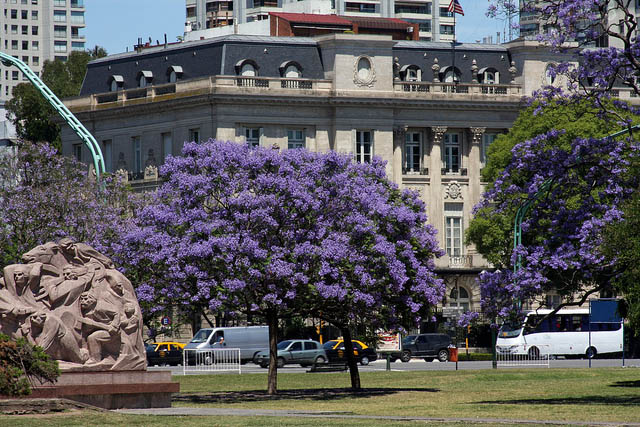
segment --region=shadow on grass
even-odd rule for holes
[[[635,395],[631,396],[588,396],[572,398],[558,398],[532,399],[517,399],[511,400],[489,401],[474,402],[473,403],[501,405],[509,404],[524,405],[607,405],[630,406],[635,406],[640,404],[640,396]]]
[[[364,398],[389,395],[405,391],[431,393],[439,392],[439,389],[425,388],[364,388],[360,390],[354,390],[350,388],[323,388],[319,389],[305,389],[279,390],[277,395],[268,395],[266,390],[237,391],[227,392],[185,394],[175,393],[171,399],[175,402],[204,403],[236,403],[256,401],[296,399],[329,400],[350,397]]]
[[[632,381],[619,381],[612,384],[611,387],[627,387],[631,388],[640,387],[640,380],[636,380]]]

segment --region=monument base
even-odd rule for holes
[[[29,398],[64,398],[106,409],[137,408],[159,408],[171,406],[171,394],[179,391],[181,384],[171,381],[171,371],[103,371],[101,372],[63,372],[55,384],[38,386],[34,388]]]

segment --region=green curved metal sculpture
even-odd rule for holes
[[[76,133],[88,148],[92,156],[95,171],[98,182],[101,176],[105,171],[104,159],[101,148],[95,139],[84,126],[62,102],[24,62],[10,55],[0,52],[0,60],[4,66],[16,66],[38,90],[67,123]]]

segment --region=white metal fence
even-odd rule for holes
[[[550,350],[548,346],[537,346],[529,348],[525,353],[513,353],[496,349],[497,367],[512,367],[535,366],[543,366],[550,367],[550,359],[554,356],[550,354]]]
[[[183,372],[185,375],[189,373],[218,372],[231,371],[236,371],[241,375],[241,361],[239,348],[227,348],[223,349],[185,349],[183,352]]]

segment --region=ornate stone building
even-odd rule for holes
[[[168,154],[179,154],[184,141],[214,138],[283,149],[335,150],[352,153],[356,161],[366,162],[376,155],[387,161],[388,176],[399,185],[418,191],[426,202],[429,221],[439,229],[440,244],[448,253],[436,262],[449,287],[445,306],[479,310],[480,295],[474,280],[479,271],[492,268],[473,246],[464,243],[464,232],[484,189],[479,174],[485,163],[487,148],[497,135],[509,129],[523,105],[523,97],[547,82],[546,64],[557,59],[533,42],[515,42],[506,45],[458,44],[453,51],[450,43],[415,41],[392,41],[390,36],[335,34],[313,38],[286,38],[233,35],[111,56],[91,62],[79,97],[66,100],[66,104],[102,144],[108,171],[126,174],[137,185],[153,185],[155,176],[144,172],[151,166],[160,165]],[[69,127],[62,126],[63,153],[89,162],[89,154]],[[630,98],[628,93],[620,93],[620,98]]]

